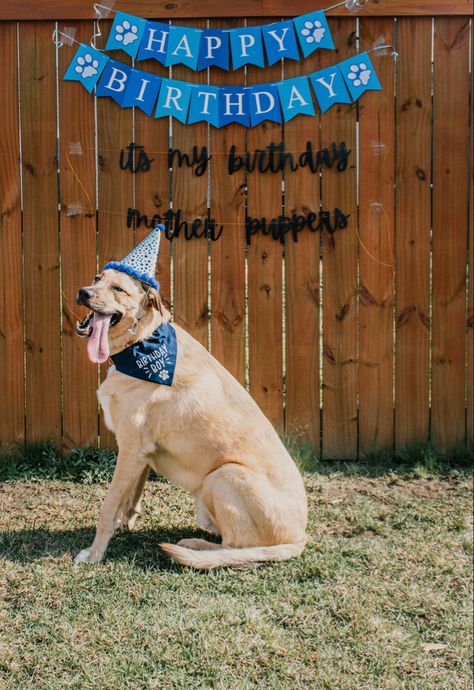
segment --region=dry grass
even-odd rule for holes
[[[201,533],[195,524],[192,502],[185,494],[165,483],[154,482],[147,485],[144,516],[133,533],[123,532],[116,536],[102,565],[76,567],[70,557],[91,541],[99,507],[107,488],[102,484],[83,485],[56,481],[15,481],[1,487],[0,592],[0,687],[5,690],[174,689],[215,688],[219,690],[259,689],[364,690],[407,689],[460,690],[471,688],[471,480],[465,473],[443,478],[406,479],[393,474],[372,478],[331,474],[305,477],[311,506],[310,542],[302,557],[292,561],[239,571],[196,572],[175,567],[157,548],[157,543]]]

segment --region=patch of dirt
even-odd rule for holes
[[[375,479],[359,477],[355,478],[348,478],[340,475],[329,478],[316,475],[308,478],[306,483],[308,494],[317,497],[318,494],[326,500],[330,498],[342,497],[347,498],[348,494],[355,493],[370,496],[389,503],[396,502],[399,497],[435,499],[450,493],[453,497],[459,495],[467,490],[472,490],[473,484],[472,477],[468,479],[453,477],[447,477],[442,479],[434,478],[404,479],[397,477],[383,477]],[[391,500],[392,495],[395,500]]]

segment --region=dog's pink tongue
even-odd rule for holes
[[[103,315],[94,312],[91,324],[92,328],[92,332],[88,340],[87,347],[89,358],[94,363],[104,363],[108,358],[110,353],[108,339],[108,331],[111,319],[111,315]]]

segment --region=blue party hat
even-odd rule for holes
[[[161,235],[159,234],[165,229],[163,225],[157,225],[152,232],[135,247],[120,261],[109,262],[104,266],[104,270],[111,269],[121,271],[158,290],[159,290],[159,282],[154,278],[158,256]]]

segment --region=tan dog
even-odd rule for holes
[[[161,544],[161,549],[181,564],[204,569],[291,558],[301,553],[306,541],[307,504],[302,478],[274,429],[248,393],[196,340],[175,324],[178,349],[173,386],[160,385],[122,374],[112,366],[98,393],[107,426],[115,433],[119,450],[116,468],[100,517],[93,544],[76,555],[76,562],[96,562],[101,559],[116,528],[125,524],[132,526],[140,509],[140,499],[150,468],[191,493],[196,503],[198,521],[207,530],[222,537],[222,545],[199,539],[184,539],[178,545]],[[78,327],[78,334],[89,337],[88,349],[90,358],[96,362],[106,361],[110,353],[120,352],[135,342],[148,338],[159,325],[170,318],[157,291],[122,272],[109,269],[97,276],[93,285],[79,291],[78,300],[93,311]]]

